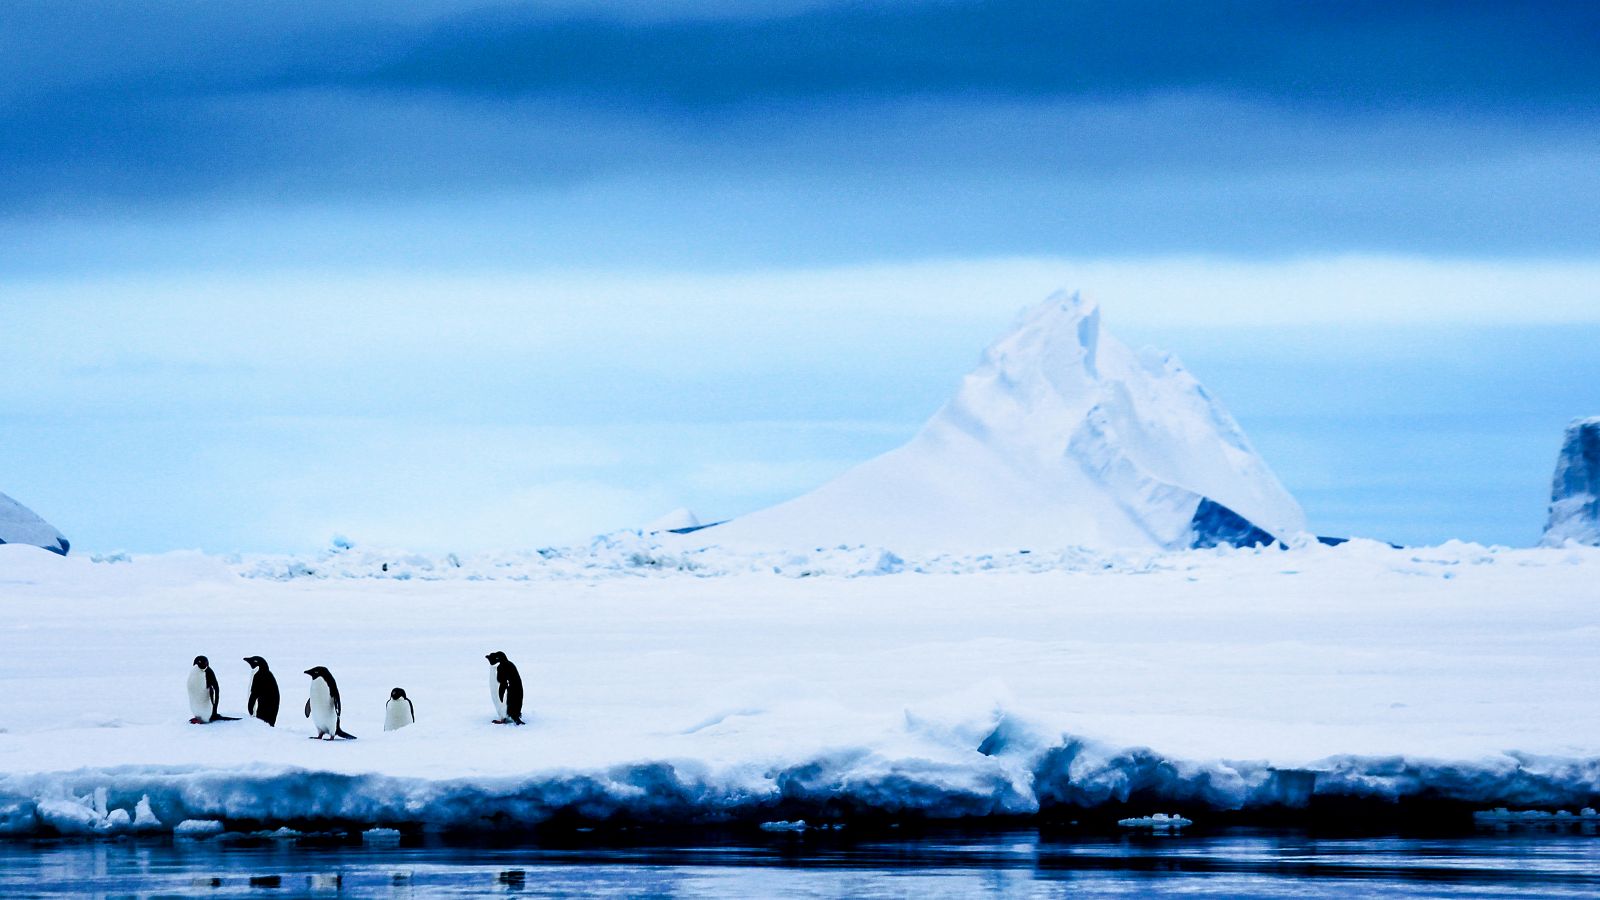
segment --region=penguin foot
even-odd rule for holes
[[[502,725],[508,723],[508,719],[496,719],[492,720],[492,724]],[[198,722],[198,719],[193,721]]]
[[[197,717],[193,717],[189,720],[189,724],[206,724],[201,718]]]

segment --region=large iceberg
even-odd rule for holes
[[[34,545],[65,556],[70,546],[68,540],[51,525],[31,510],[5,494],[0,493],[0,544],[10,543]]]
[[[1178,549],[1226,544],[1258,544],[1304,531],[1304,513],[1250,444],[1237,422],[1172,355],[1153,351],[1135,352],[1103,330],[1097,305],[1075,294],[1060,293],[1027,312],[1014,330],[991,345],[952,399],[905,445],[867,462],[804,496],[709,529],[694,537],[724,544],[797,548],[863,543],[914,552],[1063,547]]]
[[[1549,546],[1559,546],[1569,541],[1600,546],[1600,417],[1574,419],[1567,428],[1554,473],[1549,517],[1542,542]]]

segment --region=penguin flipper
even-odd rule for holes
[[[304,709],[304,717],[309,718],[311,714],[311,703],[308,697]]]
[[[336,725],[335,736],[352,740],[357,739],[355,736],[344,731],[340,726]]]

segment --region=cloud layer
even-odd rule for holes
[[[35,266],[231,264],[356,259],[373,263],[547,260],[808,263],[909,256],[1034,253],[1403,251],[1407,252],[1589,254],[1600,231],[1600,13],[1592,3],[1349,3],[1326,6],[1264,4],[951,2],[794,5],[752,16],[743,5],[686,4],[649,16],[643,8],[411,7],[399,12],[373,5],[160,4],[136,11],[63,3],[12,6],[2,19],[0,232]]]

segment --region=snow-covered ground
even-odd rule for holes
[[[833,809],[918,810],[937,815],[1027,813],[1059,803],[1099,804],[1145,790],[1175,801],[1233,807],[1274,799],[1273,766],[1316,769],[1316,792],[1393,796],[1429,789],[1494,806],[1582,805],[1600,789],[1600,549],[1488,549],[1472,545],[1400,550],[1372,543],[1104,557],[1077,552],[913,559],[866,547],[781,557],[670,551],[646,538],[614,538],[580,550],[466,559],[345,550],[310,559],[230,559],[184,554],[101,562],[0,545],[0,831],[131,829],[141,797],[166,830],[189,818],[273,824],[324,816],[384,824],[474,825],[537,822],[557,810],[681,818],[798,818]],[[249,721],[189,726],[183,678],[194,655],[209,655],[220,677],[222,712],[243,715],[251,654],[270,660],[285,698],[277,730]],[[311,665],[327,665],[339,681],[353,742],[313,742],[302,709]],[[507,652],[527,682],[528,727],[491,726],[487,651]],[[395,685],[415,700],[416,726],[383,733],[383,703]]]

